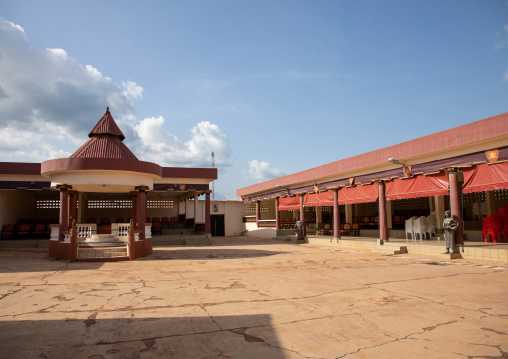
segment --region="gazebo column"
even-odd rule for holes
[[[301,194],[299,195],[300,197],[300,221],[302,225],[302,235],[305,236],[306,236],[306,228],[305,217],[304,206],[304,202],[305,194]]]
[[[322,208],[321,206],[317,206],[315,207],[316,211],[316,228],[320,229],[319,228],[319,224],[323,222],[322,219]]]
[[[257,200],[256,203],[256,225],[259,229],[259,222],[261,219],[261,212],[260,207],[261,201]]]
[[[450,202],[451,218],[458,222],[458,226],[454,233],[454,244],[453,255],[460,255],[460,248],[463,244],[463,227],[461,213],[460,190],[457,171],[453,170],[448,173],[449,184]]]
[[[134,227],[136,229],[138,229],[137,225],[138,219],[138,199],[139,199],[137,191],[132,191],[130,193],[132,201],[132,212],[131,216],[133,221]]]
[[[69,219],[69,223],[71,223],[72,224],[75,219],[77,223],[77,192],[75,191],[68,191],[68,203]]]
[[[211,235],[211,225],[210,206],[210,193],[213,191],[209,190],[206,190],[205,193],[205,233]]]
[[[386,207],[385,184],[382,180],[378,184],[378,193],[379,215],[379,240],[381,245],[385,241],[389,241],[388,234],[387,218]]]
[[[69,185],[62,184],[55,187],[60,190],[60,201],[59,224],[59,239],[61,242],[64,238],[63,232],[68,231],[69,227],[69,216],[68,195],[68,191],[73,187]]]
[[[276,230],[278,230],[280,229],[280,221],[279,204],[279,197],[276,197],[275,200],[275,214],[276,226],[275,224]]]
[[[434,196],[435,202],[435,208],[436,216],[437,228],[439,229],[443,229],[443,222],[445,217],[444,213],[445,211],[445,207],[444,196]]]
[[[141,231],[140,236],[140,240],[144,240],[145,238],[145,232],[146,210],[146,192],[149,188],[146,186],[138,186],[135,188],[138,192],[138,206],[137,211],[138,217],[137,215],[138,227],[138,231]]]
[[[199,199],[198,201],[199,196],[198,193],[195,193],[194,196],[194,226],[197,222],[198,209]]]
[[[348,224],[352,225],[353,211],[353,205],[351,204],[346,204],[345,207],[345,219]]]
[[[337,240],[341,239],[340,234],[340,209],[338,201],[338,189],[334,188],[336,189],[333,189],[333,238]]]
[[[82,192],[78,192],[77,199],[77,223],[85,223],[86,221],[85,215],[86,203],[85,204],[86,198]]]

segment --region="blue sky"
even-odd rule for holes
[[[213,150],[220,177],[215,184],[215,199],[235,199],[236,189],[479,120],[508,111],[508,1],[493,0],[385,1],[88,1],[0,1],[0,155],[3,161],[35,162],[70,156],[87,138],[87,134],[108,106],[127,138],[125,142],[138,158],[168,166],[210,167]]]

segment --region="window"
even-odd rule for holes
[[[147,208],[150,209],[165,208],[165,209],[174,207],[174,203],[173,200],[150,200],[148,201],[147,202]]]
[[[39,209],[59,209],[60,207],[60,200],[56,199],[52,200],[37,200],[36,203],[36,208]]]

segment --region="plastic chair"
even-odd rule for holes
[[[437,222],[434,214],[430,214],[427,218],[427,225],[426,232],[429,236],[429,239],[433,238],[432,237],[432,235],[436,236]]]
[[[421,240],[426,236],[427,226],[427,222],[426,217],[422,216],[416,218],[413,223],[413,233],[415,237],[415,241],[417,236],[418,235],[420,240]]]
[[[482,232],[484,241],[486,244],[488,236],[490,236],[490,239],[495,243],[500,239],[500,235],[502,231],[502,223],[499,214],[496,213],[484,219],[483,220],[483,228]]]
[[[359,223],[353,223],[351,227],[351,230],[352,236],[358,235],[359,236],[360,231],[359,227]]]
[[[480,203],[478,202],[474,202],[472,206],[473,218],[474,221],[477,216],[480,221],[482,217],[480,211]]]
[[[343,228],[340,229],[341,235],[347,235],[345,234],[350,235],[351,233],[351,224],[347,223],[344,223]]]
[[[408,234],[410,234],[412,240],[415,240],[415,236],[413,226],[414,228],[414,223],[413,218],[409,218],[411,219],[405,220],[405,228],[406,240],[408,240]]]

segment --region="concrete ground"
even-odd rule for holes
[[[0,249],[0,358],[7,358],[300,358],[508,358],[508,265],[458,260],[454,262],[410,254],[398,256],[309,245],[297,245],[239,237],[235,238],[212,238],[213,247],[155,247],[153,256],[130,262],[102,263],[72,263],[47,259],[47,249]]]

